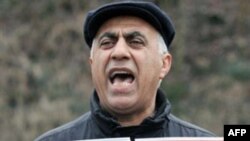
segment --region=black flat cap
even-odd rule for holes
[[[163,11],[156,5],[155,4],[150,2],[134,1],[121,1],[123,2],[118,2],[110,3],[93,10],[89,12],[85,20],[84,29],[84,35],[86,42],[90,48],[91,48],[93,40],[95,37],[99,29],[105,21],[109,20],[111,18],[118,16],[125,15],[129,15],[138,17],[142,19],[143,19],[154,27],[162,36],[168,48],[169,48],[175,34],[175,30],[171,20],[167,14]]]

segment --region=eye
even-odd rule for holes
[[[144,41],[140,39],[133,39],[129,41],[129,44],[134,47],[139,47],[144,46]]]
[[[100,47],[106,49],[106,48],[110,48],[114,46],[115,42],[114,40],[110,39],[105,39],[100,42]]]

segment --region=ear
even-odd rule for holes
[[[88,61],[91,66],[93,62],[93,61],[91,57],[90,56]]]
[[[172,62],[172,58],[171,54],[167,53],[165,53],[162,57],[162,63],[163,61],[162,66],[159,78],[162,79],[167,75],[171,67]]]

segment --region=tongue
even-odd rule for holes
[[[131,84],[133,81],[132,77],[123,78],[119,77],[117,77],[113,80],[113,84],[117,85],[118,84]]]

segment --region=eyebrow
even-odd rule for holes
[[[125,33],[123,36],[127,39],[132,39],[136,37],[142,37],[147,43],[147,39],[141,32],[137,31],[133,31],[131,32]]]
[[[128,39],[132,39],[139,36],[140,37],[144,39],[147,44],[147,39],[141,32],[137,31],[133,31],[131,32],[125,33],[123,34],[124,38]],[[101,39],[106,37],[112,39],[117,39],[118,37],[117,33],[113,32],[106,32],[102,34],[98,37],[97,36],[98,42],[102,40]]]
[[[111,39],[116,39],[117,38],[117,34],[114,32],[106,32],[102,34],[98,37],[99,42],[102,38],[107,37]]]

